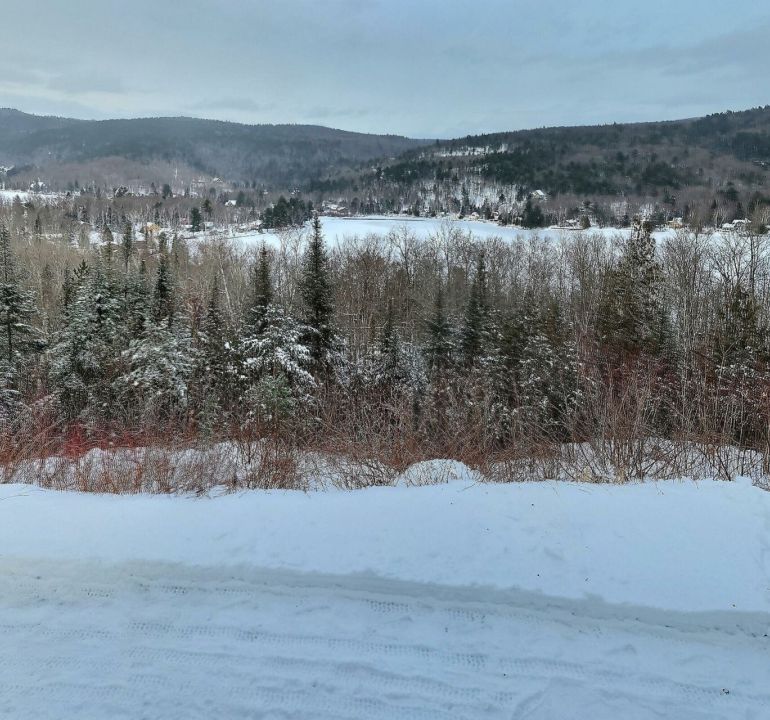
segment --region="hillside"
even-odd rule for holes
[[[371,135],[306,125],[250,125],[182,117],[92,121],[36,116],[4,108],[0,113],[0,166],[16,166],[18,172],[41,176],[56,182],[62,182],[61,176],[80,177],[90,182],[105,182],[109,173],[124,180],[167,181],[172,172],[189,175],[203,174],[241,183],[253,183],[287,187],[345,166],[374,158],[395,156],[420,145],[420,141],[392,135]]]
[[[328,175],[315,189],[347,195],[373,196],[397,206],[417,207],[423,211],[464,211],[508,208],[538,189],[550,197],[565,197],[572,200],[607,198],[651,200],[681,213],[699,203],[738,204],[755,204],[770,193],[770,106],[739,112],[728,112],[678,121],[574,127],[555,127],[464,137],[409,150],[395,162],[387,162],[375,170],[365,169],[357,176]]]

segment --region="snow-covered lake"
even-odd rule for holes
[[[442,218],[417,218],[406,216],[356,216],[352,217],[322,217],[321,222],[324,235],[328,243],[332,246],[348,238],[376,235],[384,236],[392,232],[408,232],[420,240],[425,240],[454,231],[469,233],[476,239],[483,240],[497,237],[509,240],[537,237],[556,241],[573,237],[578,231],[559,228],[526,229],[477,220]],[[264,243],[270,245],[280,245],[280,233],[272,231],[262,232],[256,232],[234,233],[229,237],[245,246]],[[611,238],[629,237],[629,228],[597,228],[586,231]],[[658,240],[673,234],[669,229],[654,232],[654,237]]]

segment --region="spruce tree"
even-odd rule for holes
[[[195,233],[201,230],[202,226],[202,219],[200,210],[196,207],[192,207],[190,218],[191,222],[191,231]]]
[[[227,324],[222,307],[222,294],[218,278],[215,276],[199,335],[201,369],[200,380],[205,392],[209,389],[216,395],[217,405],[228,407],[232,400],[234,378],[233,369],[237,362],[237,357],[228,338]]]
[[[178,326],[172,330],[165,319],[157,324],[149,322],[141,337],[132,341],[121,356],[128,370],[116,379],[114,386],[116,392],[123,401],[128,416],[144,423],[151,421],[164,424],[172,421],[187,408],[189,397],[189,384],[195,361],[195,354],[186,328]]]
[[[165,320],[170,328],[173,324],[175,305],[173,278],[167,249],[165,237],[162,233],[160,238],[159,259],[153,295],[153,319],[157,323]]]
[[[328,368],[334,338],[332,324],[333,304],[331,283],[329,277],[328,258],[319,218],[317,214],[313,221],[313,232],[304,259],[304,264],[300,287],[305,313],[305,323],[308,329],[307,340],[313,363],[317,371],[322,372]]]
[[[134,231],[131,223],[127,221],[125,225],[122,240],[121,249],[125,270],[127,273],[130,259],[133,251],[134,241]]]
[[[384,325],[378,341],[375,347],[369,370],[371,384],[375,387],[386,391],[392,396],[410,394],[416,400],[418,395],[424,391],[426,382],[424,365],[421,353],[410,343],[403,340],[396,325],[396,317],[392,299],[389,299]]]
[[[464,362],[468,365],[472,365],[480,360],[485,353],[489,351],[490,329],[490,310],[488,302],[487,276],[484,253],[480,252],[477,259],[476,270],[470,292],[461,335],[461,346]]]
[[[59,400],[62,413],[69,418],[85,416],[89,419],[108,417],[113,411],[112,382],[117,374],[121,334],[121,303],[114,293],[114,289],[104,273],[103,259],[98,256],[91,268],[83,263],[76,274],[71,298],[64,311],[62,326],[49,353],[50,374],[51,384]]]
[[[244,367],[252,380],[257,380],[265,374],[275,377],[283,376],[291,386],[306,390],[313,387],[314,381],[309,371],[312,361],[310,350],[303,342],[304,328],[274,303],[266,308],[263,327],[257,334],[244,336],[241,346]]]
[[[0,359],[4,361],[8,367],[14,368],[22,358],[42,347],[42,339],[39,330],[31,323],[37,312],[32,294],[28,292],[22,287],[11,246],[10,233],[4,225],[0,225],[0,330],[2,334],[0,341]]]
[[[272,303],[274,294],[270,274],[270,261],[267,249],[264,242],[261,247],[258,260],[252,269],[251,277],[252,281],[250,304],[246,321],[251,328],[259,328],[261,324],[268,306]]]
[[[619,263],[607,273],[597,324],[601,341],[613,348],[626,352],[637,353],[642,351],[654,356],[662,355],[670,343],[669,331],[670,323],[661,298],[660,271],[656,258],[655,242],[649,225],[636,219],[629,239],[625,245]]]
[[[151,315],[151,300],[145,260],[141,259],[138,269],[129,271],[125,279],[124,308],[124,320],[128,339],[136,339],[142,334]]]
[[[742,283],[737,282],[724,291],[724,301],[719,309],[714,347],[715,362],[722,367],[747,367],[753,365],[761,356],[762,351],[759,327],[759,307],[754,295],[745,288]]]
[[[441,371],[450,365],[455,348],[452,325],[447,317],[445,308],[443,288],[440,284],[435,296],[433,313],[426,323],[428,336],[425,350],[429,365],[432,371]]]

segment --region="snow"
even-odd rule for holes
[[[11,204],[17,196],[21,202],[26,202],[31,201],[37,203],[45,203],[54,202],[62,198],[61,194],[21,191],[0,189],[0,204]]]
[[[444,236],[451,232],[470,234],[477,240],[487,240],[495,238],[511,241],[538,238],[555,242],[567,241],[575,237],[578,231],[557,227],[529,229],[511,226],[502,226],[492,221],[450,218],[418,218],[402,215],[379,216],[321,217],[322,228],[326,241],[333,246],[353,237],[363,238],[371,235],[384,236],[394,232],[400,234],[406,231],[420,242]],[[294,228],[284,231],[267,231],[225,232],[218,230],[213,233],[200,233],[189,239],[199,243],[216,238],[228,238],[245,247],[258,246],[262,243],[276,247],[281,245],[283,237],[294,237],[298,231]],[[631,228],[603,227],[593,227],[584,232],[613,240],[630,237]],[[675,230],[664,228],[654,232],[653,237],[658,241],[675,236]],[[309,233],[309,224],[302,230]]]
[[[427,240],[451,231],[470,233],[477,239],[484,240],[497,237],[510,240],[535,236],[556,240],[573,235],[574,232],[556,228],[525,229],[509,226],[502,226],[490,221],[446,218],[420,218],[394,215],[386,216],[321,217],[322,228],[326,239],[333,246],[346,238],[363,237],[370,235],[386,235],[391,232],[401,232],[405,230],[412,234],[419,240]],[[239,240],[245,244],[266,242],[275,245],[280,244],[280,234],[276,232],[254,232],[239,236]],[[614,228],[598,228],[594,231],[610,237],[630,234],[630,230]]]
[[[459,462],[410,467],[394,487],[345,492],[247,492],[216,497],[106,496],[48,491],[25,485],[0,486],[0,717],[157,718],[259,717],[406,718],[673,718],[762,718],[770,716],[768,633],[770,629],[770,494],[746,483],[668,482],[616,486],[566,483],[483,484]],[[446,484],[409,487],[433,473],[441,473]]]

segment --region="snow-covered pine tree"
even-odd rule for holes
[[[40,351],[44,345],[40,330],[34,325],[33,320],[37,315],[37,310],[32,293],[28,292],[22,285],[20,276],[12,249],[10,233],[5,225],[0,226],[0,359],[12,370],[17,367],[19,362],[32,353]]]
[[[160,323],[149,322],[141,336],[130,343],[128,348],[121,354],[127,371],[116,380],[115,389],[122,401],[128,417],[144,424],[152,422],[165,426],[187,409],[189,396],[189,384],[195,361],[195,355],[188,330],[182,323],[177,323],[172,329],[168,324],[168,318],[164,318]]]
[[[303,339],[308,336],[306,328],[284,312],[282,308],[274,303],[265,308],[259,327],[242,339],[239,349],[246,385],[243,400],[248,407],[251,420],[273,423],[292,415],[300,403],[308,400],[317,383],[312,373],[313,360],[311,351]]]
[[[22,395],[17,388],[17,376],[16,369],[4,360],[0,360],[0,436],[13,433],[17,429],[16,422],[20,414],[25,408]]]
[[[9,430],[24,408],[23,396],[33,376],[28,361],[44,347],[42,331],[33,323],[38,314],[33,295],[24,288],[12,249],[10,233],[5,225],[0,225],[0,430]],[[23,362],[25,367],[25,373],[18,372]]]
[[[392,299],[389,299],[383,329],[370,357],[366,371],[366,383],[376,389],[386,392],[389,396],[408,395],[415,397],[423,393],[426,385],[425,363],[419,350],[412,344],[403,340],[397,327],[394,308]]]
[[[112,383],[118,371],[121,331],[121,302],[105,273],[102,258],[98,256],[90,267],[83,262],[76,272],[70,299],[63,311],[62,325],[48,353],[50,379],[53,390],[59,401],[62,414],[69,418],[84,417],[93,419],[110,416],[113,410],[112,397]]]
[[[269,304],[265,310],[260,328],[253,334],[246,335],[241,341],[240,353],[244,369],[253,384],[265,376],[283,377],[291,388],[301,396],[308,394],[315,386],[315,381],[311,372],[312,364],[312,356],[310,348],[304,343],[305,328],[290,316],[277,304]]]
[[[564,440],[567,436],[568,424],[580,398],[580,390],[578,384],[579,361],[576,348],[561,316],[558,306],[552,303],[545,315],[536,320],[523,345],[516,373],[519,385],[519,413],[526,427],[543,433],[551,439]]]

